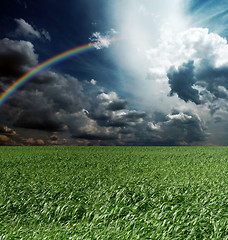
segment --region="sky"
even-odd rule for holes
[[[224,0],[165,0],[161,1],[151,0],[70,0],[66,1],[44,0],[2,0],[0,11],[0,93],[4,93],[17,79],[44,61],[64,51],[90,43],[99,42],[92,51],[88,51],[61,62],[37,74],[9,97],[0,107],[0,145],[79,145],[168,146],[208,146],[215,145],[228,146],[228,140],[228,2]]]

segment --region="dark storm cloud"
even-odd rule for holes
[[[32,44],[30,42],[26,41],[16,41],[6,38],[1,40],[0,41],[0,74],[1,81],[8,82],[6,83],[11,82],[16,78],[20,76],[24,73],[30,68],[34,66],[38,63],[37,59],[38,57],[34,52],[34,48]]]
[[[168,137],[170,135],[174,139],[180,143],[181,142],[191,143],[200,141],[204,141],[206,137],[205,132],[205,128],[203,123],[199,117],[199,116],[189,113],[178,113],[180,114],[168,115],[169,119],[167,122],[166,121],[162,127],[164,132],[168,133]]]
[[[2,115],[6,115],[13,125],[19,127],[51,131],[59,131],[63,129],[63,124],[58,114],[60,111],[64,111],[66,114],[81,111],[82,107],[86,107],[87,97],[84,97],[82,85],[76,78],[68,75],[64,75],[50,71],[46,71],[35,77],[10,97],[10,99],[1,107],[0,111]],[[33,46],[30,42],[22,41],[15,41],[7,39],[0,40],[0,84],[1,90],[5,89],[21,75],[37,64],[37,56],[34,52]]]
[[[227,82],[228,76],[228,68],[227,66],[217,67],[213,66],[210,62],[210,61],[205,60],[203,61],[202,61],[199,69],[197,73],[196,72],[196,76],[198,80],[198,85],[205,87],[206,90],[213,95],[214,99],[220,99],[218,98],[224,99],[228,99],[228,80]]]
[[[178,70],[172,67],[168,70],[167,75],[169,79],[170,89],[171,87],[170,95],[172,96],[177,92],[178,97],[182,99],[186,102],[191,101],[197,104],[203,104],[208,102],[212,103],[219,99],[228,99],[228,67],[226,66],[218,67],[214,66],[214,62],[209,59],[202,59],[197,69],[195,71],[194,62],[190,61],[187,63],[183,63],[178,69]],[[210,110],[212,115],[213,115],[215,111],[219,109],[218,107],[214,108],[212,106],[214,105],[209,105]],[[202,89],[199,91],[191,87],[194,85],[199,87]]]
[[[162,121],[155,123],[149,121],[147,130],[148,129],[154,137],[158,145],[185,145],[195,143],[199,143],[206,140],[205,128],[204,124],[198,116],[194,114],[190,113],[186,113],[175,111],[172,113],[167,115],[166,118]],[[147,133],[148,137],[150,134]]]
[[[128,102],[125,100],[118,100],[111,102],[107,107],[107,109],[112,111],[116,111],[124,109],[126,109]]]
[[[117,113],[111,109],[110,108],[110,104],[112,109],[116,105],[114,102],[119,102],[120,101],[116,93],[115,92],[111,92],[107,94],[106,93],[102,93],[96,96],[96,97],[93,102],[92,107],[89,113],[89,117],[94,120],[101,126],[108,126],[112,125],[114,121],[117,121]],[[112,105],[113,103],[115,104],[113,105]]]
[[[176,94],[177,92],[178,97],[182,99],[186,102],[191,101],[195,103],[196,104],[200,104],[201,102],[199,98],[199,92],[198,90],[193,88],[193,86],[196,82],[196,79],[194,75],[194,61],[189,61],[188,63],[184,63],[177,69],[174,68],[176,67],[172,67],[168,70],[167,75],[169,79],[170,89],[171,87],[170,95],[173,96],[175,92]]]
[[[99,145],[104,145],[114,143],[117,145],[185,145],[198,144],[204,142],[206,138],[204,122],[197,115],[186,112],[184,113],[177,110],[167,115],[159,112],[155,112],[152,119],[146,117],[145,113],[133,112],[126,110],[124,116],[128,115],[133,116],[134,122],[127,117],[122,117],[115,126],[115,119],[110,119],[101,125],[99,120],[89,119],[90,115],[84,115],[84,119],[81,123],[81,126],[73,136],[76,139],[86,139],[89,141],[99,140]]]
[[[11,100],[7,103],[9,110],[8,115],[12,111],[11,119],[14,125],[18,127],[36,129],[50,131],[60,131],[63,129],[64,125],[62,121],[60,112],[62,112],[66,115],[80,111],[83,107],[87,106],[87,99],[82,92],[82,86],[77,79],[67,75],[55,74],[48,71],[43,77],[46,75],[47,79],[50,74],[55,80],[50,81],[49,83],[48,79],[46,83],[38,84],[37,82],[29,84],[22,89],[13,96]],[[15,107],[16,98],[18,103]],[[16,106],[17,112],[13,111]],[[56,76],[54,78],[53,74]]]
[[[63,110],[70,113],[80,111],[82,108],[87,106],[87,98],[88,97],[83,94],[83,88],[81,83],[75,78],[69,75],[67,75],[55,74],[54,80],[53,83],[47,84],[45,84],[45,88],[41,87],[40,86],[40,91],[42,92],[44,97],[48,98],[52,101],[54,110],[58,111],[62,109]]]
[[[57,117],[55,112],[54,112],[50,109],[46,108],[48,109],[42,108],[44,109],[37,109],[34,111],[33,109],[25,110],[24,110],[22,114],[19,115],[17,120],[13,123],[15,127],[20,127],[32,129],[36,129],[50,131],[52,132],[61,130],[63,127],[63,123],[60,122]]]
[[[133,126],[127,126],[121,129],[119,132],[120,133],[119,144],[128,145],[171,145],[184,145],[199,144],[206,140],[206,137],[204,124],[198,116],[190,113],[186,113],[175,111],[172,113],[167,115],[163,118],[160,117],[163,113],[156,112],[153,116],[155,116],[151,119],[148,119],[138,123]],[[156,122],[152,120],[160,118],[161,120]],[[160,116],[156,118],[156,115]]]

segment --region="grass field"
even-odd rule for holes
[[[228,239],[228,147],[0,147],[0,239],[125,239],[219,239],[217,240]]]

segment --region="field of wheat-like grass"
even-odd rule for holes
[[[215,239],[219,240],[228,239],[228,147],[0,147],[0,239],[43,239],[124,239],[183,239],[187,240],[200,239]]]

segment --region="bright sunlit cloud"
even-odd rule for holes
[[[116,30],[112,29],[111,30],[103,34],[102,34],[99,32],[94,32],[90,38],[89,38],[92,43],[97,43],[93,45],[95,46],[94,47],[98,49],[107,48],[110,46],[113,36],[117,34]]]

